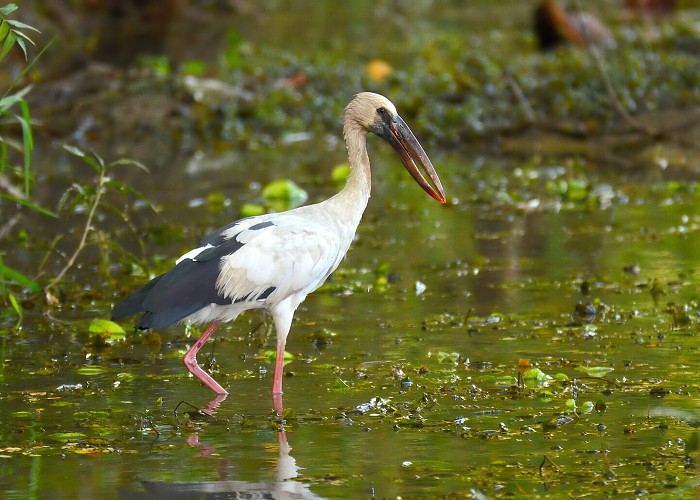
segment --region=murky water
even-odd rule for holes
[[[188,418],[187,412],[206,405],[212,395],[185,375],[180,360],[188,342],[181,327],[160,332],[162,344],[153,348],[139,342],[120,343],[102,352],[86,354],[87,320],[108,315],[104,303],[26,318],[22,335],[3,338],[3,487],[10,499],[35,494],[57,498],[106,496],[146,497],[144,491],[272,491],[345,498],[468,494],[471,488],[486,495],[563,494],[578,484],[598,493],[632,495],[653,485],[687,489],[692,470],[683,443],[692,436],[697,413],[700,360],[697,349],[696,279],[698,237],[697,202],[694,193],[657,203],[628,203],[605,209],[518,210],[467,203],[440,208],[405,177],[397,182],[400,164],[378,146],[374,148],[377,186],[356,243],[333,283],[309,298],[298,311],[287,348],[296,358],[287,367],[284,402],[291,412],[283,423],[270,412],[271,368],[260,355],[275,346],[253,314],[223,328],[217,340],[203,351],[216,358],[216,378],[232,392],[212,418]],[[435,162],[452,194],[466,198],[474,191],[469,158],[438,155]],[[527,359],[548,374],[563,373],[576,382],[550,385],[550,391],[515,387],[519,359]],[[178,206],[164,186],[141,187],[162,203],[166,217],[208,220],[207,210]],[[681,327],[665,309],[665,303],[689,304],[691,319]],[[586,322],[574,313],[577,302],[597,303],[598,315]],[[312,335],[322,327],[337,333],[329,345],[317,345]],[[577,416],[565,402],[601,405],[601,409]],[[665,294],[655,307],[650,282],[661,282]],[[224,170],[206,175],[212,184],[230,177]],[[589,376],[582,368],[610,368],[609,374]],[[156,251],[175,256],[182,242]],[[377,285],[377,276],[393,275],[386,289]],[[627,274],[622,268],[639,262],[640,274]],[[422,294],[415,292],[418,280],[427,287]]]
[[[11,334],[12,318],[3,319],[0,340],[0,490],[5,498],[217,498],[265,496],[270,498],[515,497],[590,495],[630,497],[663,494],[691,498],[697,493],[697,429],[700,416],[699,290],[700,204],[695,184],[700,158],[689,153],[687,171],[617,170],[606,165],[532,156],[545,145],[530,137],[512,153],[459,152],[427,148],[451,200],[442,207],[416,187],[386,146],[371,138],[374,190],[355,244],[332,280],[299,307],[286,348],[295,358],[286,366],[284,419],[271,412],[272,368],[264,354],[276,344],[263,318],[253,313],[222,327],[200,356],[231,394],[212,411],[211,392],[186,375],[180,360],[197,333],[175,326],[150,339],[141,333],[102,349],[90,343],[89,320],[108,317],[110,306],[141,281],[115,264],[105,272],[95,252],[73,275],[61,308],[27,310],[21,331]],[[321,154],[312,135],[308,140],[255,151],[149,156],[147,139],[133,146],[152,173],[124,169],[117,174],[160,207],[158,216],[145,207],[130,212],[148,253],[168,261],[191,247],[205,233],[238,217],[240,204],[258,198],[260,186],[280,176],[296,180],[316,202],[338,190],[328,179],[331,167],[345,160],[343,147],[326,142]],[[39,148],[36,168],[54,168],[37,190],[47,197],[74,181],[67,158]],[[446,7],[434,21],[418,19],[424,10],[404,12],[429,34],[431,21],[454,30],[452,10]],[[106,218],[118,244],[138,253],[135,234]],[[211,192],[221,193],[226,202],[216,211],[206,200]],[[531,365],[543,371],[539,380],[518,379]],[[55,224],[38,218],[34,226],[51,235]],[[327,38],[320,27],[299,43]],[[281,15],[279,37],[294,18]],[[587,194],[577,196],[574,186],[583,178]],[[21,255],[28,261],[36,255],[30,245]],[[406,20],[392,27],[386,36],[405,28]],[[351,11],[333,14],[352,19]]]

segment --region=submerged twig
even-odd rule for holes
[[[176,406],[173,411],[174,415],[177,418],[175,419],[179,418],[178,410],[183,404],[191,407],[195,412],[199,411],[199,408],[184,400],[181,400]]]
[[[562,471],[552,460],[548,455],[544,455],[541,463],[539,467],[539,473],[542,478],[543,474],[543,469],[546,463],[549,463],[558,473],[562,473]]]

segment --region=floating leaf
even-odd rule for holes
[[[540,401],[547,402],[551,402],[555,397],[555,396],[553,392],[544,390],[546,391],[541,391],[537,393],[537,397]]]
[[[100,366],[94,365],[90,365],[92,366],[87,366],[81,367],[76,370],[76,373],[86,376],[92,376],[102,374],[106,372],[107,368]]]
[[[89,328],[89,332],[92,333],[122,334],[126,333],[125,332],[122,327],[118,324],[109,320],[101,319],[95,319],[90,322]]]
[[[592,412],[595,408],[594,404],[590,401],[585,401],[579,408],[579,413],[583,413],[587,414]]]
[[[586,367],[582,367],[578,367],[578,370],[583,372],[592,377],[603,377],[615,369],[611,367],[598,366]]]
[[[441,351],[437,353],[437,357],[438,363],[451,363],[455,364],[459,362],[460,354],[456,352],[449,353]]]
[[[263,353],[263,355],[266,361],[270,364],[274,364],[276,360],[276,351],[268,350]],[[284,354],[284,366],[290,362],[294,359],[294,355],[285,351]]]
[[[127,372],[122,372],[118,374],[117,374],[116,378],[120,381],[124,382],[128,382],[133,380],[134,378],[135,380],[135,375],[132,374]]]
[[[279,179],[273,181],[264,187],[262,191],[262,195],[268,203],[276,210],[283,206],[282,210],[297,207],[304,203],[308,197],[307,193],[295,183],[288,179]]]
[[[338,165],[334,167],[331,174],[331,178],[334,183],[344,183],[350,175],[350,166],[345,163]]]
[[[89,332],[101,336],[103,336],[105,341],[114,341],[123,340],[125,337],[125,332],[121,326],[109,320],[101,319],[93,319],[89,326]]]
[[[246,203],[241,206],[240,211],[240,215],[243,217],[250,217],[264,214],[266,211],[263,205],[259,204],[251,203]]]
[[[538,368],[532,368],[523,374],[523,381],[528,385],[533,386],[533,385],[537,386],[544,385],[547,381],[552,380],[552,377],[544,372]]]
[[[65,443],[69,441],[74,441],[86,438],[85,434],[77,432],[63,432],[61,433],[54,433],[49,435],[50,438],[56,441],[60,442]]]

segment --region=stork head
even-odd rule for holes
[[[364,92],[356,95],[346,109],[346,119],[353,120],[367,131],[372,133],[383,139],[391,145],[398,154],[406,169],[417,183],[431,196],[442,203],[446,202],[445,194],[438,176],[430,160],[411,130],[399,115],[394,104],[385,97],[376,93]],[[419,169],[417,165],[421,167],[423,171],[429,178],[431,182],[427,181]]]

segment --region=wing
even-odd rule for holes
[[[171,270],[148,283],[113,308],[113,320],[143,311],[144,315],[137,327],[144,329],[164,327],[175,323],[211,304],[228,305],[244,302],[254,302],[262,305],[282,300],[293,294],[301,294],[301,299],[320,286],[339,263],[344,253],[333,226],[325,222],[287,212],[245,219],[224,227],[207,236],[200,247],[184,254]]]
[[[220,295],[234,301],[258,296],[273,288],[266,298],[270,302],[280,301],[292,295],[301,294],[302,298],[319,287],[337,266],[345,253],[336,230],[324,221],[286,213],[262,222],[258,222],[239,232],[237,227],[232,228],[222,236],[232,236],[226,241],[236,240],[242,245],[238,251],[222,256],[221,268],[216,286]]]

